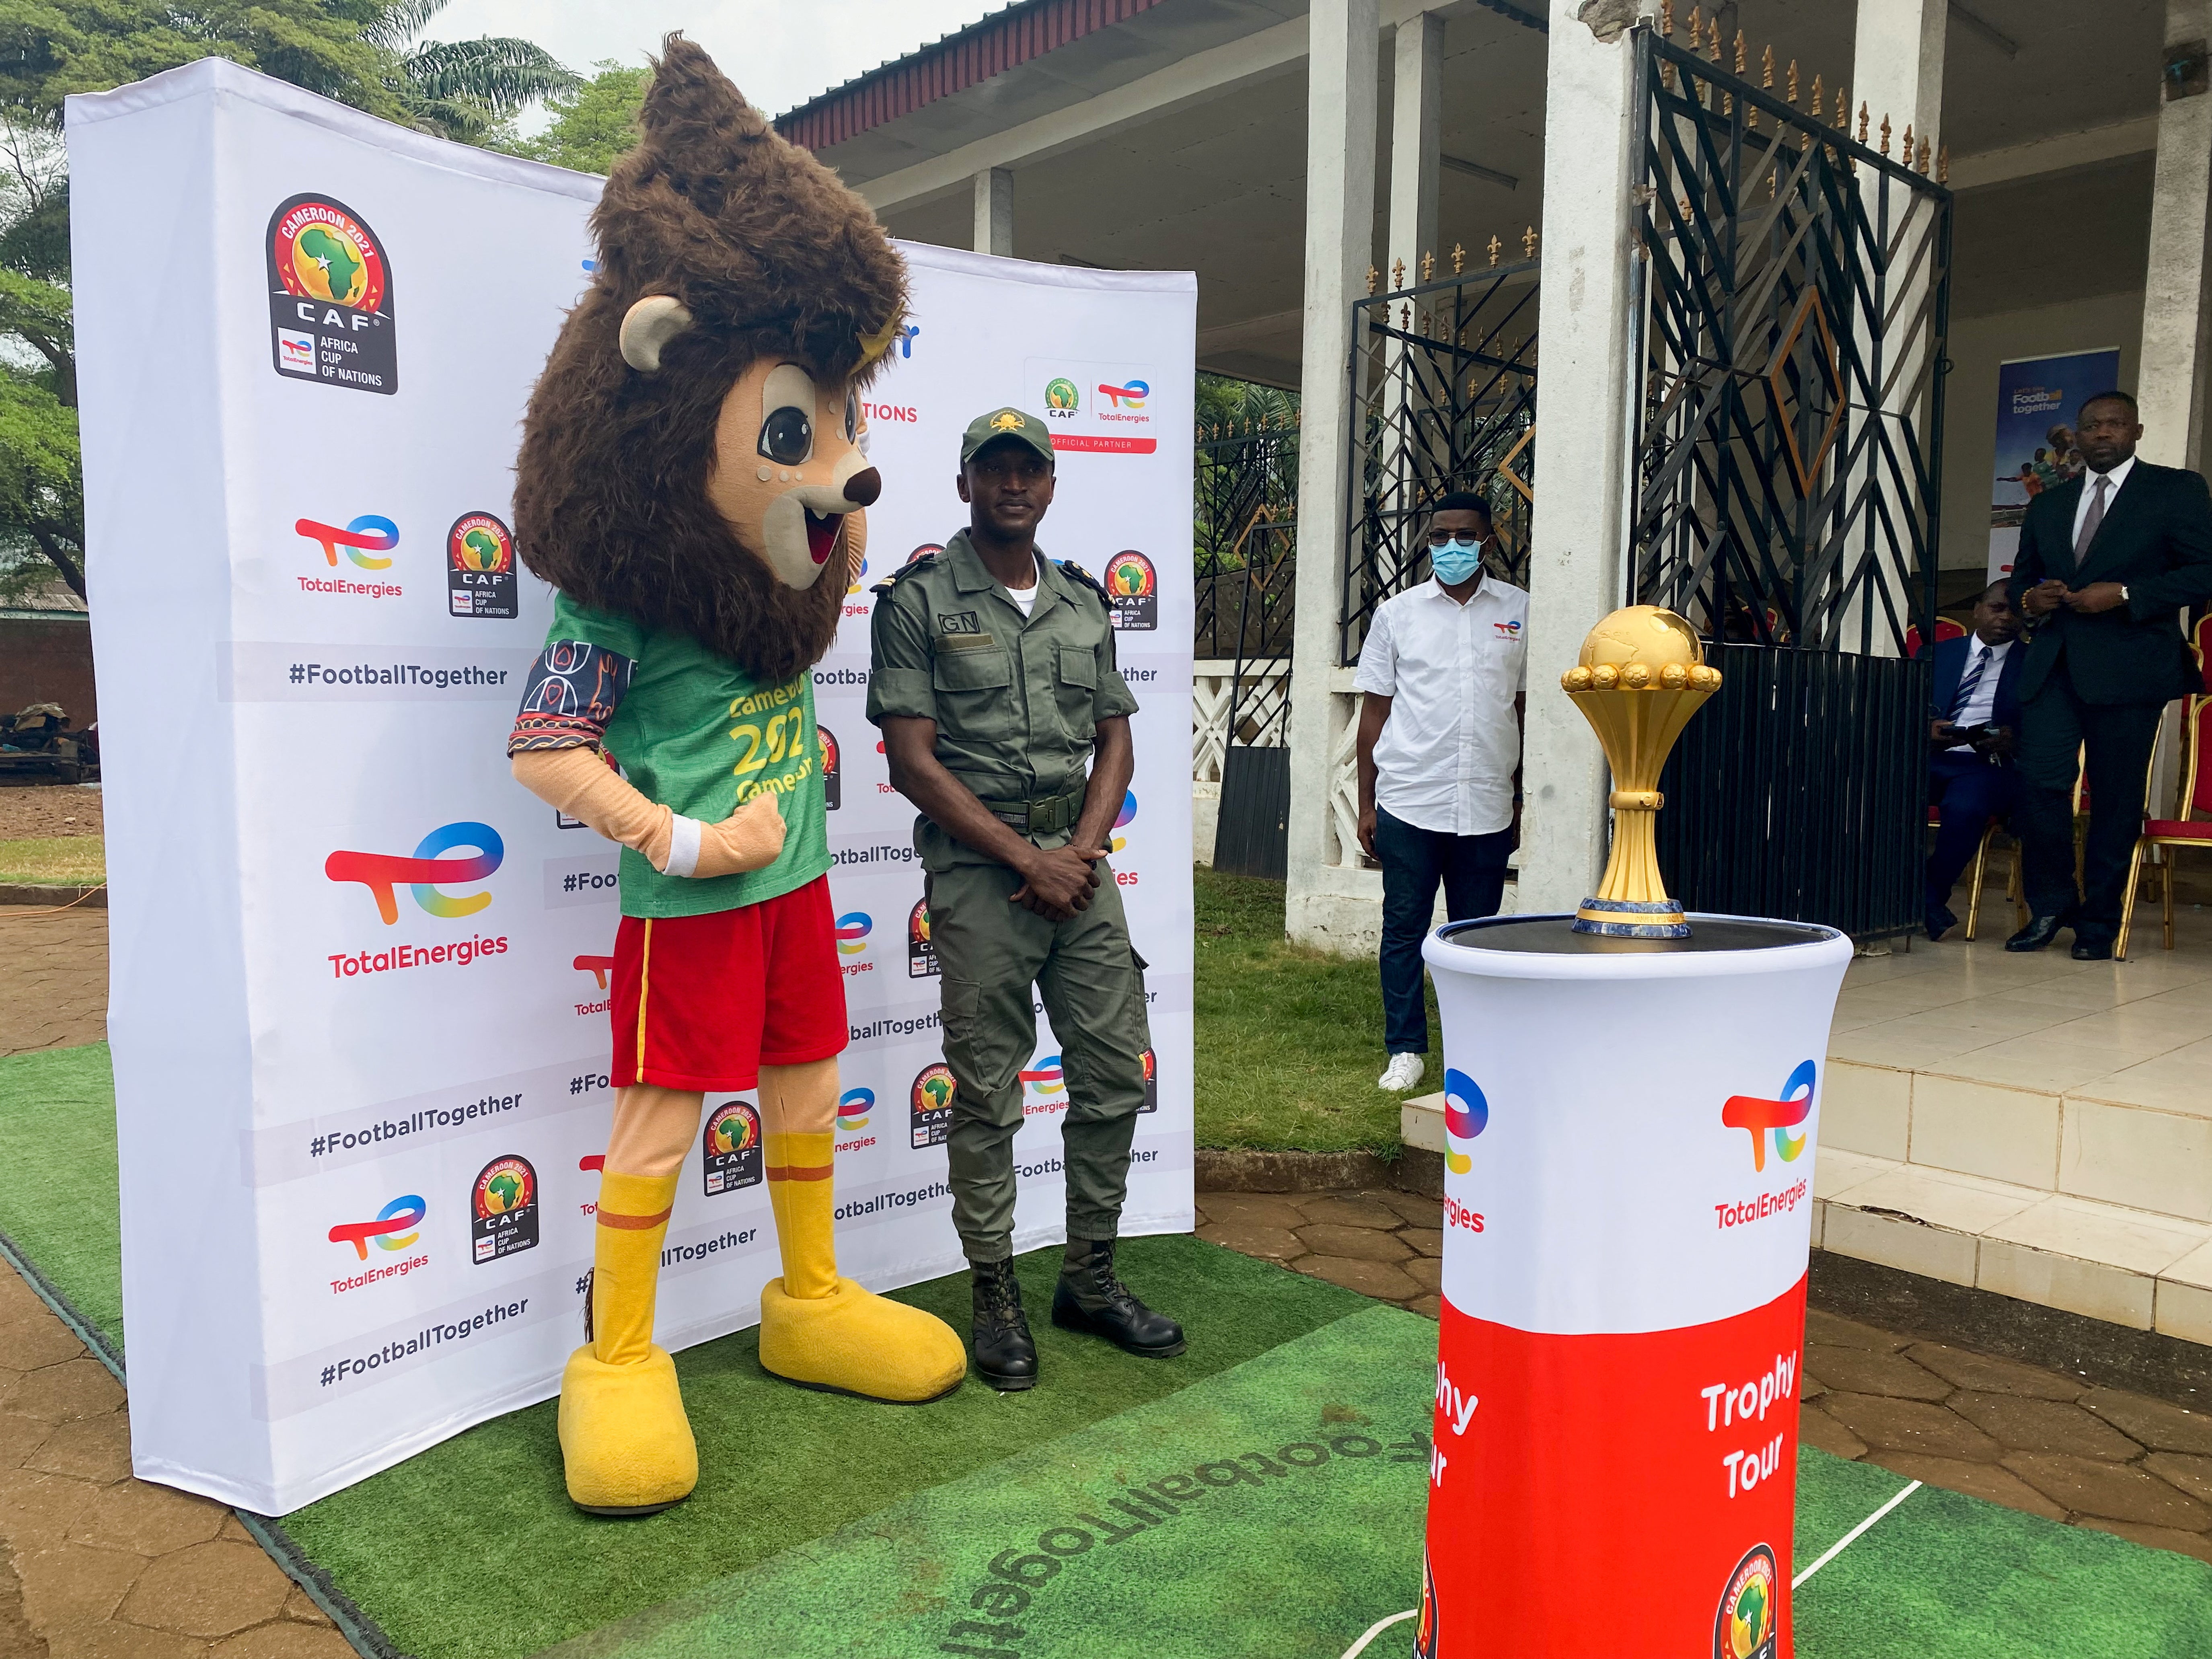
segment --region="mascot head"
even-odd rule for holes
[[[687,634],[762,678],[785,679],[819,658],[833,638],[860,524],[851,516],[877,499],[881,481],[857,447],[860,392],[897,335],[906,300],[903,265],[868,207],[822,165],[777,134],[695,44],[671,35],[641,112],[641,141],[613,170],[592,222],[599,249],[593,285],[567,321],[529,403],[514,499],[520,555],[528,568],[580,603]]]

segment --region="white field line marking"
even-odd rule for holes
[[[1791,1583],[1794,1592],[1922,1486],[1922,1481],[1914,1480],[1856,1525],[1796,1577]]]
[[[1342,1659],[1356,1659],[1365,1651],[1377,1636],[1391,1626],[1417,1617],[1419,1607],[1385,1617],[1370,1627],[1342,1656]]]

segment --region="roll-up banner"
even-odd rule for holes
[[[2069,482],[2084,469],[2073,428],[2082,400],[2118,386],[2119,350],[2110,349],[2005,362],[1999,365],[1992,504],[1987,573],[1991,582],[2010,576],[2027,505],[2036,495]]]
[[[590,280],[597,179],[426,138],[213,58],[68,108],[94,643],[102,696],[125,1316],[136,1472],[264,1513],[285,1513],[494,1414],[550,1397],[576,1343],[610,1109],[608,976],[618,911],[615,849],[514,783],[503,745],[551,600],[514,559],[510,493],[521,411],[566,312]],[[1148,973],[1157,1093],[1138,1129],[1125,1231],[1174,1232],[1192,1225],[1189,534],[1195,285],[1191,276],[1062,269],[910,246],[912,317],[865,407],[884,490],[835,647],[814,672],[849,1024],[836,1146],[840,1260],[853,1278],[886,1290],[959,1267],[943,1148],[952,1082],[939,1053],[938,981],[911,823],[864,713],[872,585],[966,521],[953,488],[959,434],[976,413],[1015,403],[1053,421],[1063,459],[1044,549],[1082,563],[1114,596],[1122,667],[1138,698],[1135,781],[1113,832],[1115,871]],[[658,1335],[681,1348],[754,1323],[761,1285],[779,1271],[752,1103],[710,1096],[666,1243]],[[1042,1018],[1026,1083],[1018,1247],[1062,1237],[1058,1121],[1069,1097]]]

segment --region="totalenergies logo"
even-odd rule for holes
[[[870,568],[864,555],[848,585],[848,596],[855,595],[861,592]]]
[[[370,889],[383,921],[389,926],[398,921],[397,886],[408,885],[416,902],[428,914],[448,920],[483,911],[493,900],[489,891],[455,896],[442,890],[444,885],[482,882],[499,868],[505,854],[501,837],[490,826],[477,822],[454,822],[439,827],[424,837],[410,857],[340,850],[331,853],[325,862],[325,875],[335,883],[358,882]],[[474,849],[470,856],[452,859],[443,855],[459,848]]]
[[[357,1260],[367,1261],[369,1243],[387,1252],[398,1252],[413,1246],[419,1238],[419,1225],[427,1212],[425,1202],[418,1194],[396,1198],[383,1206],[373,1221],[336,1224],[328,1231],[330,1242],[350,1244],[356,1249]]]
[[[1788,1131],[1804,1122],[1811,1113],[1817,1072],[1814,1060],[1808,1058],[1791,1072],[1778,1099],[1743,1096],[1730,1097],[1724,1103],[1721,1117],[1725,1127],[1746,1130],[1751,1137],[1755,1170],[1764,1171],[1766,1152],[1766,1137],[1771,1132],[1775,1150],[1784,1163],[1794,1162],[1806,1150],[1808,1134],[1791,1135]]]
[[[1150,392],[1149,384],[1142,380],[1132,378],[1126,384],[1118,386],[1103,382],[1097,388],[1099,395],[1107,398],[1116,410],[1136,410],[1143,408]]]
[[[1452,1173],[1467,1174],[1472,1168],[1472,1158],[1462,1147],[1477,1139],[1487,1127],[1489,1107],[1482,1091],[1468,1075],[1455,1068],[1446,1068],[1444,1114],[1447,1139],[1446,1164]]]
[[[389,568],[393,560],[372,555],[387,553],[398,544],[398,532],[394,520],[378,514],[365,514],[355,518],[342,528],[303,517],[295,521],[295,532],[319,544],[330,567],[337,564],[337,549],[343,548],[351,562],[361,568],[373,570]]]
[[[1127,846],[1127,838],[1118,833],[1132,823],[1138,812],[1138,803],[1133,791],[1125,792],[1125,799],[1113,826],[1115,833],[1109,837],[1109,851],[1119,853]]]
[[[1020,1070],[1018,1076],[1024,1091],[1036,1102],[1033,1110],[1042,1112],[1056,1111],[1065,1105],[1066,1085],[1061,1054],[1054,1053],[1036,1057],[1030,1068]]]
[[[872,930],[872,918],[866,913],[853,912],[836,917],[835,933],[839,954],[850,957],[860,954],[866,949],[866,941]]]
[[[860,1130],[867,1125],[875,1103],[873,1091],[863,1086],[844,1091],[840,1097],[836,1107],[836,1125],[839,1131],[849,1132]]]

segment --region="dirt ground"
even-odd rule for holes
[[[0,787],[0,842],[34,838],[104,835],[103,793],[99,788],[71,786]]]

